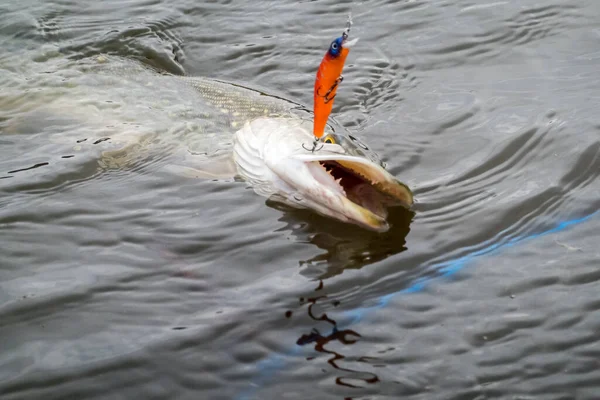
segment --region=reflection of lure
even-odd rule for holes
[[[315,138],[315,142],[323,136],[326,124],[329,116],[331,112],[338,85],[342,82],[343,78],[341,74],[347,56],[349,52],[350,47],[356,43],[359,39],[348,40],[351,23],[349,18],[346,28],[341,36],[337,38],[331,43],[329,48],[323,59],[317,72],[314,90],[314,127],[313,131]]]

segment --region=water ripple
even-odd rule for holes
[[[597,242],[600,153],[598,109],[598,7],[596,2],[520,1],[404,1],[376,0],[366,3],[268,1],[263,3],[138,0],[98,2],[66,0],[44,2],[27,1],[0,5],[0,231],[2,247],[0,274],[0,335],[5,346],[0,355],[0,397],[5,398],[278,398],[282,396],[301,398],[595,398],[597,389],[599,283]],[[134,59],[163,73],[209,76],[254,85],[311,107],[314,72],[332,38],[339,34],[350,10],[354,16],[353,34],[361,39],[348,58],[333,117],[381,154],[392,173],[415,189],[415,211],[390,210],[391,231],[379,234],[265,201],[232,180],[209,183],[173,175],[161,168],[185,157],[157,137],[189,138],[203,116],[186,90],[166,84],[151,98],[120,77],[86,86],[85,73],[95,69],[86,57],[109,54]],[[149,138],[143,147],[160,151],[155,154],[128,145],[121,132]],[[87,115],[75,117],[70,94],[85,95]],[[146,105],[151,101],[161,112],[137,108],[135,113],[122,115],[122,104]],[[122,127],[106,116],[132,119]],[[129,74],[145,83],[142,67]],[[38,105],[57,105],[47,114]]]

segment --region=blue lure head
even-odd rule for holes
[[[329,55],[333,57],[337,57],[341,54],[342,46],[344,40],[343,36],[335,39],[330,45],[328,52]]]

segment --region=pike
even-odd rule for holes
[[[97,163],[106,168],[126,168],[132,164],[137,172],[144,164],[154,172],[160,166],[169,171],[197,178],[214,179],[242,179],[260,195],[296,208],[306,208],[325,216],[380,232],[388,230],[387,209],[392,206],[412,207],[413,199],[410,189],[387,171],[377,156],[340,126],[324,128],[322,148],[315,153],[301,146],[313,139],[313,121],[306,107],[278,96],[269,95],[265,91],[219,80],[159,73],[134,61],[114,56],[100,56],[76,60],[57,58],[41,63],[23,61],[21,73],[6,77],[12,88],[0,102],[0,114],[5,134],[27,132],[34,126],[44,138],[44,146],[59,142],[80,151],[79,155],[59,162],[70,163],[84,162],[81,169],[89,170],[85,154],[100,157]],[[43,147],[54,152],[62,151],[52,147]]]

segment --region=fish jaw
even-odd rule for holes
[[[385,218],[351,201],[348,197],[343,187],[317,162],[306,162],[290,159],[272,166],[273,170],[289,187],[293,188],[293,194],[286,193],[287,203],[304,208],[312,209],[322,215],[334,218],[343,222],[353,223],[374,231],[383,232],[389,230],[389,225]]]
[[[334,163],[342,169],[369,184],[385,195],[389,197],[391,202],[409,208],[413,205],[414,201],[413,195],[408,186],[400,182],[380,165],[366,158],[357,156],[340,154],[314,153],[310,154],[299,154],[294,156],[294,159],[303,161],[307,163],[326,165],[330,163]]]
[[[310,192],[314,201],[323,203],[328,210],[322,214],[329,215],[339,213],[344,216],[338,219],[357,224],[374,231],[384,232],[390,228],[387,222],[387,206],[402,206],[409,209],[414,202],[412,193],[408,187],[397,180],[381,166],[366,158],[324,151],[319,152],[293,155],[292,159],[303,163],[316,182],[311,184],[313,188]],[[290,186],[294,186],[299,183],[287,181]],[[278,175],[285,180],[284,176]]]
[[[333,144],[324,144],[320,150],[313,152],[306,150],[303,144],[311,143],[310,122],[281,118],[260,118],[247,123],[237,132],[234,142],[234,160],[242,177],[248,182],[258,194],[278,200],[294,207],[311,209],[322,215],[334,218],[341,221],[358,225],[373,231],[384,232],[390,228],[386,219],[388,206],[399,205],[409,208],[414,204],[412,194],[406,185],[399,182],[380,165],[366,158],[347,154],[341,146]]]

